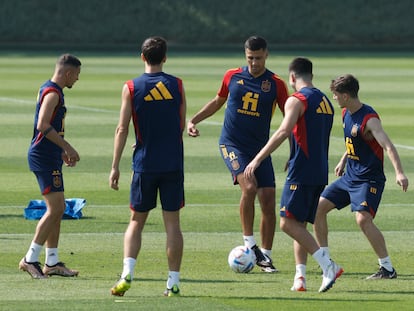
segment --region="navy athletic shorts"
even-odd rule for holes
[[[162,209],[166,211],[176,211],[184,206],[184,175],[182,171],[176,171],[178,172],[155,173],[146,173],[134,172],[132,178],[130,190],[130,209],[140,212],[146,212],[156,207],[158,192],[159,193]]]

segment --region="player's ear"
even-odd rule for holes
[[[350,98],[350,95],[347,93],[342,93],[342,97],[345,103],[349,103],[348,102]]]
[[[292,71],[290,71],[289,74],[289,81],[293,82],[293,84],[296,80],[296,76],[294,72]]]
[[[143,62],[147,61],[146,60],[145,57],[143,53],[141,53],[140,56]]]

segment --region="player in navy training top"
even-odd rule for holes
[[[69,269],[59,260],[58,251],[58,245],[60,229],[60,223],[66,207],[64,195],[64,186],[62,172],[63,163],[72,168],[80,160],[78,152],[64,139],[64,121],[66,110],[63,91],[65,87],[71,88],[79,78],[81,63],[78,58],[70,54],[63,54],[58,59],[55,67],[55,71],[51,79],[47,81],[41,86],[38,94],[34,122],[33,136],[28,153],[28,161],[30,169],[36,176],[39,186],[48,210],[38,223],[34,237],[26,255],[19,264],[20,269],[27,272],[34,278],[45,278],[49,275],[74,276],[78,275],[78,271]],[[44,268],[40,269],[39,254],[44,244],[46,244],[46,258]]]
[[[136,140],[133,157],[133,172],[170,172],[183,171],[183,152],[182,129],[181,125],[184,120],[182,120],[181,110],[183,103],[183,89],[182,80],[162,72],[155,73],[145,73],[141,76],[127,82],[128,89],[133,100],[132,120],[134,125]]]
[[[150,211],[156,207],[158,192],[160,198],[167,237],[167,252],[169,272],[166,287],[165,295],[170,296],[179,295],[180,268],[183,250],[183,238],[180,226],[180,210],[184,205],[183,139],[182,134],[185,126],[186,100],[182,80],[177,77],[164,73],[162,69],[166,59],[167,44],[164,38],[156,37],[147,38],[143,43],[141,49],[141,58],[145,65],[145,72],[140,76],[125,83],[122,92],[122,102],[119,122],[115,134],[112,168],[109,178],[110,187],[117,190],[120,173],[119,166],[123,150],[127,141],[129,124],[132,118],[135,132],[135,141],[132,166],[133,174],[130,189],[130,202],[131,216],[128,228],[125,233],[123,269],[121,277],[111,289],[112,295],[121,296],[130,288],[136,262],[140,249],[143,229]]]
[[[359,81],[353,76],[348,74],[332,80],[331,88],[334,98],[342,109],[342,117],[346,150],[335,169],[335,174],[340,177],[326,188],[321,195],[315,220],[314,229],[316,237],[320,245],[328,252],[328,236],[327,213],[335,207],[339,210],[350,204],[352,210],[355,214],[357,223],[367,238],[377,255],[380,268],[377,272],[367,277],[367,279],[389,279],[396,278],[397,274],[390,260],[383,235],[373,222],[376,215],[385,185],[385,178],[383,166],[383,150],[386,150],[395,170],[397,184],[401,186],[403,191],[407,191],[408,180],[404,173],[397,150],[383,129],[378,115],[373,108],[361,102],[358,97]]]
[[[32,141],[28,153],[29,170],[36,172],[43,171],[52,171],[55,169],[62,167],[63,162],[62,155],[62,148],[50,140],[39,130],[37,125],[39,121],[39,112],[46,95],[53,92],[57,94],[58,98],[58,104],[54,111],[52,118],[50,121],[51,126],[55,129],[62,138],[64,138],[64,120],[66,112],[66,107],[64,101],[64,96],[62,88],[54,82],[48,80],[40,87],[36,107]],[[49,193],[51,189],[46,189],[41,192]]]
[[[277,106],[283,112],[284,104],[288,96],[288,91],[285,82],[277,75],[266,69],[265,64],[268,53],[266,41],[260,37],[254,36],[247,39],[245,43],[245,54],[248,66],[229,70],[225,74],[221,86],[216,97],[211,100],[197,113],[190,119],[187,125],[187,133],[195,138],[199,133],[196,124],[207,118],[216,112],[227,102],[222,130],[219,141],[220,151],[224,161],[232,175],[234,184],[239,184],[242,193],[240,201],[240,213],[244,242],[245,246],[253,249],[256,255],[258,265],[265,272],[277,272],[271,260],[271,251],[273,243],[276,222],[275,207],[275,180],[271,157],[267,158],[257,170],[255,174],[255,180],[245,180],[243,173],[244,169],[257,152],[263,147],[269,136],[271,119]],[[260,229],[261,237],[261,249],[257,246],[253,234],[254,212],[254,202],[257,194],[260,203],[262,214]]]
[[[323,292],[331,288],[336,279],[342,274],[343,270],[326,255],[306,228],[307,222],[313,223],[319,197],[328,180],[328,161],[329,139],[333,121],[334,111],[332,105],[325,95],[312,84],[313,75],[312,70],[312,62],[306,58],[298,57],[289,64],[289,82],[295,92],[285,103],[285,116],[279,128],[272,136],[269,141],[245,169],[246,178],[252,178],[254,172],[263,160],[279,147],[284,140],[291,136],[291,150],[287,177],[281,198],[280,219],[280,228],[294,239],[294,247],[296,266],[296,273],[292,290],[301,291],[306,291],[306,269],[307,253],[312,254],[319,264],[323,272],[323,280],[319,291]]]

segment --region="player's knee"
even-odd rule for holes
[[[356,212],[356,221],[357,225],[361,228],[362,231],[366,231],[367,229],[368,228],[373,225],[373,218],[369,213],[365,212]]]
[[[255,195],[257,192],[257,188],[255,184],[251,182],[247,182],[249,183],[245,183],[243,187],[243,192],[245,192],[247,194],[251,195]]]
[[[325,198],[321,197],[320,197],[318,205],[316,214],[319,215],[325,215],[336,206],[332,203],[332,202]]]
[[[279,227],[281,231],[286,232],[288,231],[288,227],[287,222],[285,217],[280,217]]]

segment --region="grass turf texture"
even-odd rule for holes
[[[81,160],[76,168],[64,169],[66,196],[87,198],[83,219],[76,221],[63,221],[59,257],[70,266],[80,270],[80,277],[71,279],[55,277],[43,281],[33,280],[25,273],[18,272],[17,265],[30,243],[37,222],[23,219],[23,209],[31,199],[41,199],[33,174],[28,171],[26,154],[32,131],[34,104],[38,86],[52,75],[56,55],[51,56],[0,54],[0,145],[0,258],[0,310],[127,310],[132,309],[153,310],[348,310],[411,310],[414,302],[413,242],[414,220],[412,188],[404,194],[395,183],[392,166],[386,155],[385,164],[388,180],[376,223],[383,230],[392,260],[399,274],[398,280],[365,282],[365,277],[377,270],[377,259],[367,241],[355,224],[354,217],[348,210],[329,214],[331,252],[334,259],[344,267],[345,273],[328,293],[317,293],[321,281],[320,270],[313,259],[309,257],[306,293],[292,293],[290,289],[294,274],[292,240],[278,230],[275,237],[273,256],[280,273],[268,275],[255,268],[250,274],[234,274],[227,265],[227,254],[234,246],[242,244],[238,212],[239,189],[231,185],[231,179],[219,155],[217,143],[224,110],[199,125],[201,136],[195,139],[184,136],[185,156],[186,207],[181,211],[185,245],[182,268],[181,299],[162,298],[166,278],[165,237],[159,207],[150,214],[144,234],[143,243],[136,270],[136,280],[124,297],[112,297],[108,291],[117,279],[122,267],[122,247],[123,233],[129,220],[128,199],[131,150],[125,149],[121,169],[120,192],[109,190],[108,178],[111,162],[114,130],[118,119],[121,88],[124,81],[142,73],[143,66],[138,57],[79,55],[83,63],[80,79],[72,90],[65,90],[68,111],[66,121],[66,138],[80,152]],[[354,73],[360,80],[362,101],[374,106],[381,115],[384,127],[397,147],[409,180],[413,181],[414,157],[412,86],[414,79],[414,55],[344,55],[314,54],[310,56],[314,64],[315,84],[330,96],[329,81],[341,73]],[[187,96],[189,117],[215,95],[225,69],[245,64],[241,53],[229,55],[170,55],[164,70],[183,78]],[[331,172],[344,151],[339,107],[336,109],[330,152]],[[270,54],[267,66],[287,80],[287,66],[296,53],[287,53],[282,55]],[[283,170],[288,154],[286,142],[273,156],[277,181],[277,202],[285,175]],[[282,117],[276,111],[271,130],[276,129]],[[129,144],[134,143],[131,134]],[[259,215],[257,211],[256,232]]]

